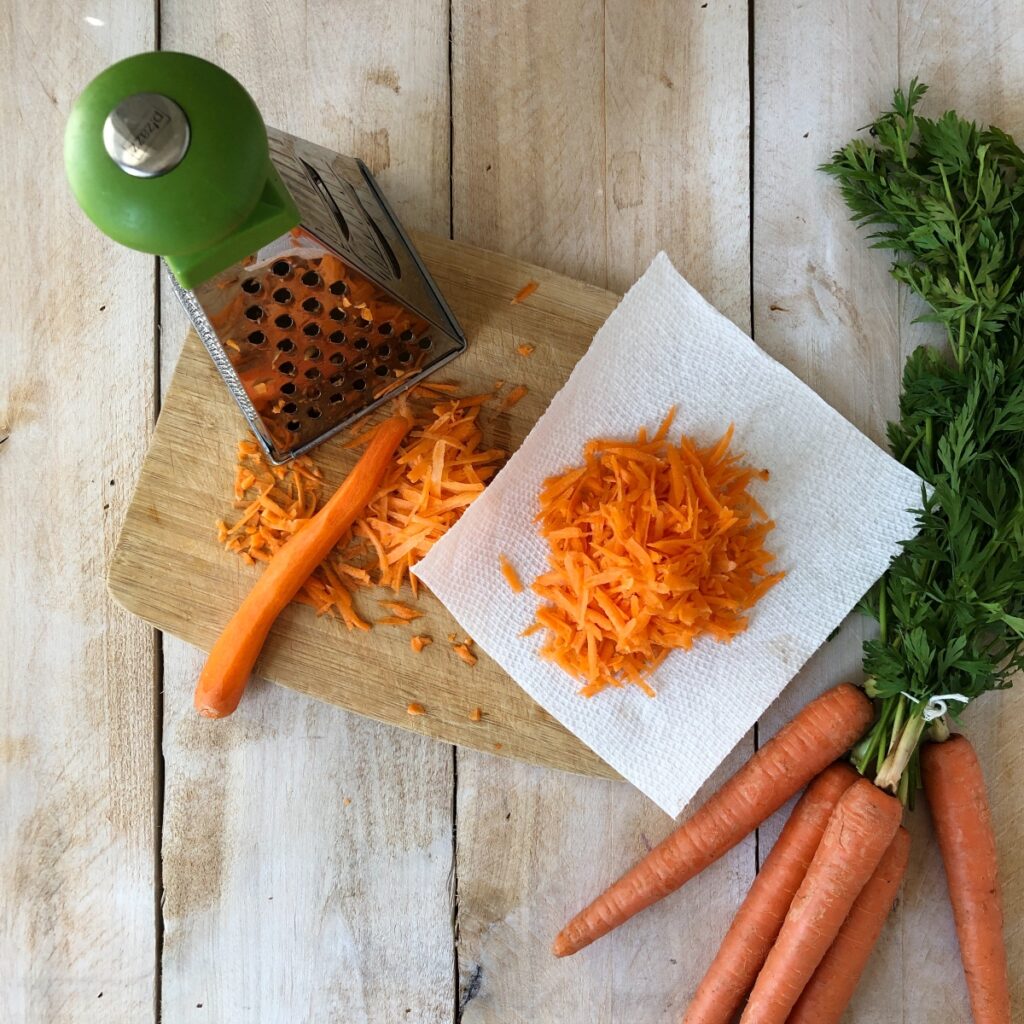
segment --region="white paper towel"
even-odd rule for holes
[[[457,524],[413,570],[476,641],[542,706],[669,814],[675,816],[887,566],[900,541],[913,535],[917,526],[909,509],[921,505],[921,480],[881,450],[709,304],[676,271],[661,253],[596,334],[592,345],[518,451]],[[577,683],[538,654],[544,634],[521,638],[519,633],[532,622],[537,601],[527,585],[546,568],[547,546],[533,523],[544,479],[582,461],[583,444],[596,436],[634,437],[640,425],[655,429],[671,405],[678,405],[673,437],[681,430],[706,445],[735,422],[734,451],[745,451],[747,464],[770,469],[771,480],[750,487],[776,525],[765,543],[787,575],[751,611],[749,629],[727,645],[701,639],[690,652],[674,651],[650,679],[659,696],[650,699],[635,687],[605,691],[589,699],[577,695]],[[513,595],[499,569],[499,554],[506,554],[528,588]]]

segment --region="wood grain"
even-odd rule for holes
[[[26,1024],[153,1020],[156,955],[154,788],[154,638],[152,630],[114,605],[104,593],[103,574],[148,440],[154,407],[153,260],[115,249],[84,220],[61,179],[64,120],[79,89],[108,63],[153,44],[152,5],[127,8],[112,23],[94,27],[45,3],[13,2],[0,15],[0,112],[6,136],[0,165],[0,227],[11,248],[5,261],[5,313],[0,333],[0,523],[3,533],[0,573],[3,639],[0,655],[0,1020]]]
[[[754,265],[755,337],[759,344],[789,366],[864,431],[883,444],[885,421],[896,414],[902,360],[916,344],[942,340],[933,328],[910,322],[921,310],[888,276],[889,255],[869,249],[865,234],[852,225],[834,183],[814,168],[889,104],[893,88],[917,74],[936,86],[926,105],[933,114],[951,107],[1014,131],[1023,123],[1011,97],[1024,83],[1007,30],[1014,26],[1019,44],[1022,26],[1006,4],[892,3],[793,6],[779,1],[756,6]],[[914,841],[904,890],[845,1018],[851,1023],[898,1019],[906,1024],[938,1020],[962,1024],[971,1021],[941,865],[924,808],[920,805],[908,819]],[[1021,824],[1020,805],[1011,785],[1024,774],[1024,755],[1006,739],[1020,728],[1023,702],[1018,694],[991,696],[969,711],[964,724],[982,752],[993,793],[1004,881],[1011,963],[1024,959],[1024,929],[1018,924],[1024,904],[1024,861],[1009,838]],[[761,738],[767,737],[811,696],[842,678],[861,678],[860,653],[866,625],[856,617],[820,651],[762,720]],[[786,814],[782,811],[762,833],[762,854],[770,847]],[[807,67],[823,69],[810,82]],[[1018,998],[1024,980],[1017,971]]]
[[[633,4],[590,0],[554,5],[513,2],[490,8],[461,0],[452,5],[455,237],[510,252],[603,285],[628,286],[661,247],[738,323],[745,325],[749,299],[746,4],[645,4],[641,14]],[[461,1020],[467,1024],[605,1021],[676,1021],[754,873],[753,839],[738,848],[689,886],[573,959],[552,958],[549,943],[568,917],[668,831],[672,823],[637,792],[622,784],[557,775],[459,750],[456,806]],[[723,769],[734,768],[753,747],[745,741]]]
[[[451,876],[453,869],[451,830],[452,755],[448,747],[257,682],[236,715],[211,731],[193,716],[191,693],[203,656],[189,644],[164,635],[166,797],[164,827],[165,941],[163,961],[163,1020],[294,1024],[299,1021],[344,1021],[353,1024],[450,1024],[453,1001]],[[448,233],[448,184],[447,3],[442,0],[404,0],[386,5],[368,2],[253,5],[227,0],[162,0],[164,47],[184,49],[220,62],[250,88],[268,123],[368,161],[406,226]],[[165,287],[162,308],[162,379],[167,388],[185,336],[185,317]]]
[[[297,606],[288,609],[276,626],[260,660],[261,672],[291,687],[392,724],[454,742],[565,769],[610,776],[611,769],[539,707],[484,655],[475,667],[464,666],[444,639],[461,627],[433,596],[425,593],[417,603],[425,614],[415,627],[437,641],[419,655],[409,649],[410,628],[381,627],[367,632],[349,632],[338,622]],[[164,402],[158,427],[108,573],[112,593],[130,610],[163,630],[208,649],[257,575],[219,547],[212,523],[229,512],[235,441],[246,433],[242,419],[197,337],[189,338]],[[471,347],[452,369],[469,394],[490,390],[499,375],[529,384],[529,394],[511,410],[493,412],[488,428],[491,443],[510,451],[518,446],[617,301],[613,295],[521,263],[458,244],[421,237],[421,252],[466,332]],[[329,489],[339,482],[358,456],[335,440],[316,449]],[[381,618],[375,599],[390,596],[382,591],[356,597],[365,618]],[[541,286],[527,303],[509,303],[523,283],[534,278]],[[522,341],[536,345],[538,353],[529,359],[514,354]],[[412,700],[426,706],[428,714],[414,718],[405,711]],[[485,711],[482,722],[470,722],[469,713],[477,705]]]

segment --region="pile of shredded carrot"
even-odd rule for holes
[[[417,581],[408,571],[457,520],[495,474],[506,453],[498,449],[484,449],[479,411],[493,394],[456,397],[457,385],[429,382],[420,386],[408,408],[416,424],[403,442],[380,489],[354,527],[306,583],[296,599],[344,622],[350,628],[369,630],[372,624],[357,613],[352,596],[356,588],[385,586],[398,593],[407,579],[414,599],[418,593]],[[324,476],[307,455],[273,467],[253,441],[239,441],[234,496],[242,515],[233,523],[217,522],[218,537],[228,550],[239,553],[247,564],[268,560],[288,538],[304,525],[319,507]],[[423,614],[399,601],[380,602],[391,615],[377,620],[384,625],[409,625]],[[366,442],[373,433],[372,428],[347,444],[353,449]]]
[[[740,454],[729,454],[733,427],[713,446],[701,449],[685,436],[675,445],[666,440],[674,415],[673,408],[650,440],[643,428],[634,442],[599,438],[586,444],[583,465],[544,482],[537,519],[550,547],[549,570],[537,578],[532,589],[544,600],[528,633],[546,630],[542,653],[583,684],[580,693],[589,697],[608,687],[635,684],[653,697],[647,678],[673,648],[689,649],[700,635],[726,642],[747,627],[746,613],[784,574],[768,572],[773,556],[762,546],[773,525],[747,487],[754,480],[768,478],[768,472],[742,466]]]

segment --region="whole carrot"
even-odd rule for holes
[[[572,920],[555,939],[553,951],[558,957],[575,953],[684,884],[734,846],[862,736],[872,720],[872,704],[858,687],[841,683],[813,701],[767,743],[694,814]]]
[[[715,959],[700,984],[684,1018],[683,1024],[731,1024],[762,967],[788,912],[792,899],[802,882],[838,800],[859,777],[851,765],[838,763],[829,767],[812,781],[795,807],[773,848],[765,860],[720,947]]]
[[[1003,918],[994,835],[983,774],[972,746],[963,735],[954,735],[944,742],[926,744],[921,751],[923,782],[945,870],[975,1024],[1010,1024],[1011,1016],[1007,958],[1003,934]]]
[[[880,862],[895,835],[903,810],[901,803],[866,779],[857,780],[838,801],[805,877],[797,891],[778,936],[755,983],[739,1024],[784,1024],[801,993],[836,938],[853,905]]]
[[[838,1024],[853,994],[894,902],[908,863],[910,848],[910,834],[901,826],[881,861],[855,902],[837,937],[816,970],[787,1019],[787,1024]]]
[[[378,489],[397,447],[411,426],[411,421],[402,415],[381,422],[358,462],[325,506],[275,554],[215,643],[199,678],[194,697],[195,706],[201,716],[215,718],[231,714],[238,704],[259,653],[274,622],[312,573],[346,532]]]

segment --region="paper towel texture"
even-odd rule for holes
[[[526,691],[577,736],[668,813],[675,816],[877,578],[917,526],[910,510],[921,503],[921,480],[880,449],[708,303],[677,272],[661,253],[597,333],[591,346],[518,451],[456,525],[413,570],[475,640]],[[751,611],[749,629],[727,645],[701,639],[690,652],[674,651],[650,679],[659,696],[650,699],[635,687],[605,691],[590,699],[578,696],[576,682],[538,655],[544,635],[518,636],[533,620],[537,599],[529,590],[514,595],[500,574],[499,555],[505,554],[526,584],[546,569],[547,546],[534,524],[539,490],[547,477],[581,462],[583,445],[595,436],[633,436],[642,424],[654,430],[672,404],[679,406],[672,437],[683,431],[706,445],[735,422],[733,450],[746,453],[745,463],[770,469],[771,480],[750,487],[776,525],[765,543],[787,575]]]

